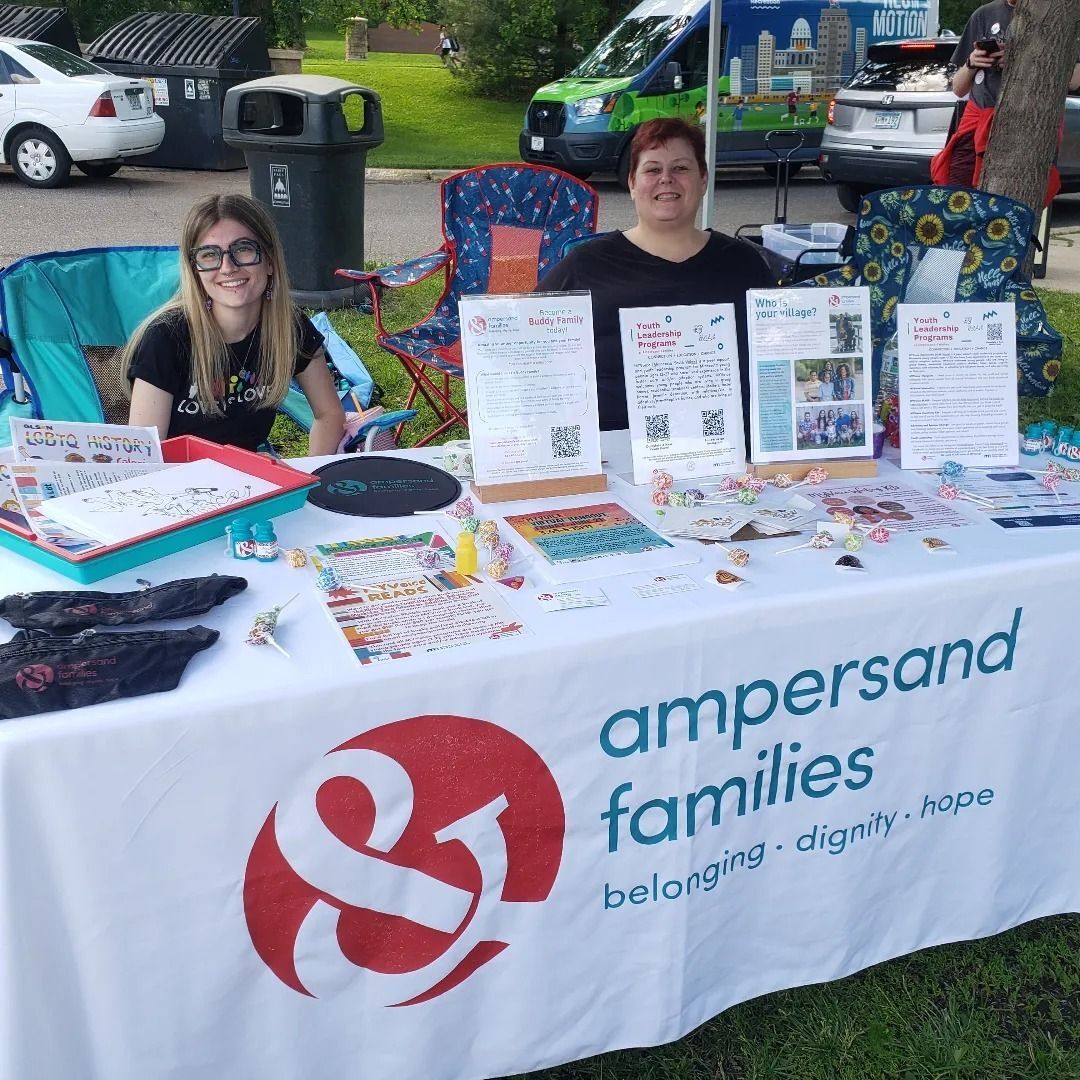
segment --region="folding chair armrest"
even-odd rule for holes
[[[342,445],[345,452],[358,452],[362,446],[363,452],[371,452],[375,437],[379,432],[406,422],[416,417],[419,413],[414,409],[405,409],[383,414],[368,421],[359,427],[355,435]]]
[[[380,288],[400,288],[418,283],[441,271],[445,272],[450,262],[450,253],[445,247],[437,251],[405,262],[369,271],[344,268],[336,270],[336,275],[368,284],[373,316],[378,334],[383,336],[387,333],[381,319]]]
[[[450,253],[444,248],[435,252],[400,263],[370,271],[347,269],[337,269],[336,275],[354,280],[371,283],[387,288],[397,288],[415,284],[426,279],[444,268],[450,260]]]

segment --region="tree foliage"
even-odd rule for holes
[[[107,30],[132,14],[150,11],[160,11],[216,15],[233,15],[233,0],[67,0],[66,4],[75,26],[80,41],[91,42]],[[299,0],[239,0],[239,15],[244,16],[256,16],[262,18],[268,45],[272,47],[298,47],[304,44],[303,27],[307,13]],[[62,6],[55,2],[46,6]]]
[[[539,84],[567,73],[634,4],[625,0],[445,0],[446,17],[465,50],[466,62],[461,73],[475,92],[501,97],[528,96]]]
[[[950,30],[958,35],[962,32],[971,14],[987,0],[939,0],[939,22],[941,29]]]
[[[366,17],[370,28],[387,23],[397,28],[426,22],[435,23],[444,22],[446,17],[443,0],[308,0],[305,6],[307,21],[322,26],[333,26],[340,30],[344,27],[346,20],[353,17]]]

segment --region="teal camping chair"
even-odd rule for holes
[[[118,352],[144,317],[176,294],[181,280],[177,247],[147,246],[87,249],[26,256],[0,272],[0,369],[5,387],[0,395],[0,447],[11,442],[7,416],[92,422],[126,423],[129,401],[116,360]],[[354,399],[365,409],[371,404],[374,385],[359,359],[334,335],[327,334],[327,354],[339,369],[342,398],[350,409]],[[348,449],[371,448],[373,439],[416,413],[381,415],[353,434]],[[308,431],[314,419],[303,392],[294,384],[278,409]]]

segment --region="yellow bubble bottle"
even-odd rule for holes
[[[464,529],[458,536],[455,551],[455,568],[458,573],[465,575],[472,575],[476,573],[478,568],[478,556],[474,533]]]

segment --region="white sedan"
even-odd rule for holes
[[[108,177],[120,169],[123,159],[154,151],[164,139],[165,121],[154,112],[153,92],[146,81],[115,75],[53,45],[41,42],[0,37],[0,161],[10,164],[19,180],[33,187],[58,187],[68,183],[72,162],[89,177]]]

